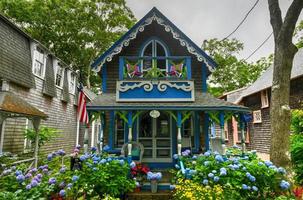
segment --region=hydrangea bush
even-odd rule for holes
[[[129,177],[130,167],[128,163],[123,160],[123,158],[113,157],[106,155],[100,155],[96,153],[96,149],[92,147],[92,152],[79,157],[82,164],[82,170],[71,171],[67,166],[61,164],[61,159],[66,153],[62,150],[49,154],[43,164],[37,168],[32,168],[28,171],[23,165],[6,169],[1,173],[0,180],[0,199],[30,199],[67,198],[76,199],[79,197],[92,198],[96,197],[109,199],[112,197],[117,197],[129,191],[132,191],[135,186],[135,181]],[[78,156],[81,147],[77,147],[74,151],[74,156]]]
[[[217,185],[219,185],[223,188],[224,198],[235,199],[259,199],[274,198],[281,195],[291,195],[290,188],[290,184],[287,180],[285,168],[275,166],[269,161],[262,161],[256,157],[255,152],[251,152],[244,156],[232,156],[229,151],[226,154],[230,156],[223,156],[216,152],[213,153],[209,152],[196,156],[191,156],[188,152],[180,156],[173,156],[182,161],[185,167],[185,174],[183,174],[178,163],[176,166],[177,170],[176,175],[179,179],[187,179],[203,187],[209,187],[213,188]],[[177,186],[181,184],[177,181]],[[235,148],[231,151],[235,152]]]

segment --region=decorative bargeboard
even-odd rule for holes
[[[117,81],[116,98],[116,102],[163,102],[167,101],[182,102],[191,102],[195,100],[194,93],[194,81],[176,80],[149,80],[143,81],[127,80],[122,81]]]

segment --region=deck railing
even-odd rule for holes
[[[121,56],[119,59],[119,80],[130,79],[172,79],[176,79],[191,80],[191,57],[187,56],[176,56],[158,57],[142,56],[144,57],[130,56]]]

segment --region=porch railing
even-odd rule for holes
[[[157,57],[145,56],[141,57],[133,56],[120,56],[119,59],[119,80],[128,79],[170,79],[176,79],[191,80],[191,56],[177,56]]]

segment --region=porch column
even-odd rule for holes
[[[128,120],[128,159],[131,159],[131,154],[132,146],[131,141],[132,143],[132,123],[133,125],[132,116],[132,111],[129,111],[128,114],[127,118]]]
[[[245,123],[243,114],[240,114],[240,122],[241,136],[241,140],[242,152],[243,154],[246,150],[245,139],[246,141],[245,134],[245,129],[244,131],[245,127]]]
[[[223,150],[222,154],[225,154],[225,147],[226,147],[225,143],[225,139],[224,126],[224,112],[220,112],[219,116],[220,124],[220,132],[221,138],[222,150]]]
[[[209,116],[206,112],[204,115],[204,127],[205,141],[205,145],[206,151],[210,150],[210,138],[209,133],[210,135],[209,130],[209,122],[210,124]]]
[[[105,117],[105,113],[104,115],[102,114],[101,113],[100,119],[100,123],[99,127],[100,125],[99,132],[99,151],[102,152],[103,147],[104,135],[103,137],[104,133]]]
[[[39,128],[41,120],[40,118],[33,118],[32,120],[34,129],[36,134],[35,140],[35,144],[34,159],[35,157],[34,164],[35,168],[37,168],[38,164],[38,159],[39,143]]]
[[[87,125],[85,125],[84,140],[84,153],[87,153],[88,151],[88,129]]]
[[[182,115],[180,111],[178,111],[177,114],[177,130],[178,128],[177,135],[177,143],[178,155],[181,155],[182,141],[181,133],[182,119]]]

